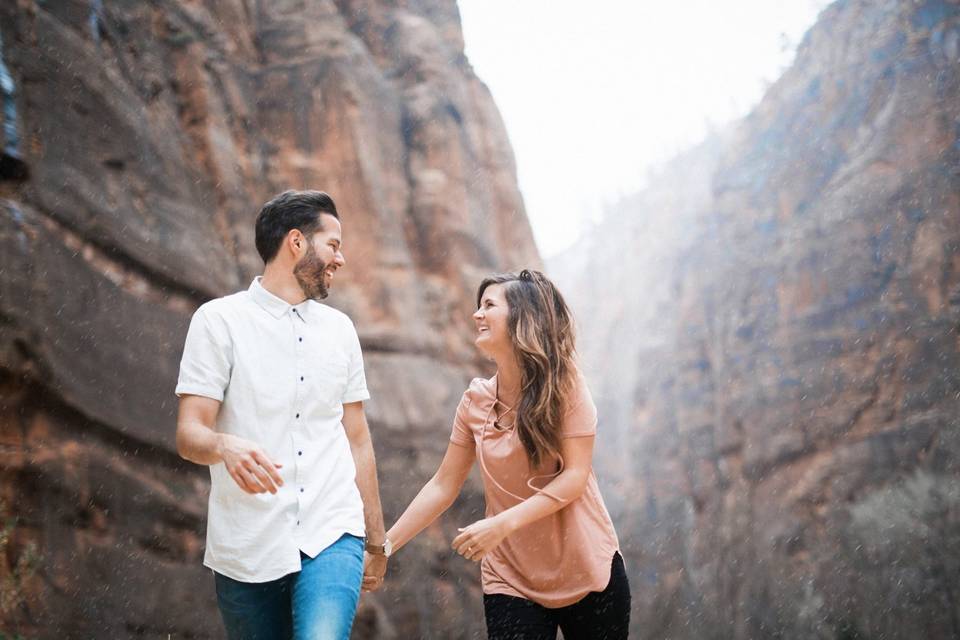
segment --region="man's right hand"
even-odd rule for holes
[[[274,495],[283,482],[278,470],[283,467],[280,463],[272,461],[259,446],[248,440],[229,434],[218,434],[218,452],[228,472],[240,488],[244,491],[251,494],[258,494],[268,492]]]

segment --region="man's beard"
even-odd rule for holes
[[[308,248],[306,253],[294,267],[293,274],[307,298],[317,300],[327,298],[328,290],[325,279],[325,270],[328,266],[317,254],[312,244],[308,240]]]

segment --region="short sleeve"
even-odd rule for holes
[[[597,411],[583,375],[577,374],[571,398],[570,408],[566,411],[562,422],[561,433],[562,438],[592,436],[596,434],[597,424]]]
[[[343,404],[370,399],[370,395],[366,383],[361,345],[355,328],[352,322],[347,318],[347,351],[349,359],[347,377],[347,383],[341,400]]]
[[[177,387],[175,392],[177,396],[190,395],[198,395],[222,401],[229,384],[232,366],[232,347],[228,333],[223,325],[218,326],[216,320],[210,317],[209,309],[202,305],[193,315],[187,335],[182,356]]]
[[[462,397],[459,404],[455,416],[450,441],[457,445],[468,447],[475,447],[475,442],[473,433],[468,425],[469,415],[469,410],[471,403],[469,392],[465,392]]]

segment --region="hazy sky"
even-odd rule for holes
[[[827,2],[823,0],[680,0],[673,2],[646,0],[597,0],[587,3],[570,0],[459,0],[468,57],[479,76],[490,88],[504,118],[517,161],[520,186],[541,254],[546,258],[571,245],[591,219],[599,218],[604,205],[641,188],[649,169],[702,138],[709,127],[746,114],[768,86],[792,60],[795,48]]]

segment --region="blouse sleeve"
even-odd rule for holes
[[[475,442],[472,431],[468,425],[468,417],[471,401],[468,390],[464,392],[457,409],[454,420],[450,441],[455,444],[462,446],[471,447],[475,446]]]
[[[597,426],[597,411],[585,380],[581,374],[577,373],[576,380],[571,395],[571,404],[564,416],[561,427],[561,437],[566,438],[592,436],[596,434]]]

